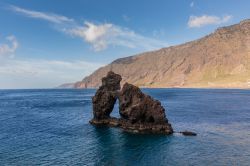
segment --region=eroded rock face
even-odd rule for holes
[[[93,111],[94,119],[98,120],[105,119],[109,118],[114,106],[117,99],[118,90],[120,89],[120,83],[121,79],[122,79],[120,75],[113,73],[115,72],[110,71],[107,75],[106,77],[102,78],[102,84],[98,90],[97,91],[95,95],[92,99],[93,107]]]
[[[120,93],[119,94],[119,112],[121,116],[121,121],[127,125],[123,125],[125,128],[133,131],[144,132],[151,131],[149,132],[167,133],[171,133],[174,131],[173,130],[170,124],[169,124],[165,114],[165,109],[162,107],[160,102],[145,94],[137,87],[131,84],[125,83]]]
[[[142,92],[139,88],[131,84],[125,83],[120,93],[119,94],[119,112],[122,118],[129,120],[132,123],[148,123],[161,124],[169,122],[166,118],[165,114],[165,110],[161,105],[161,103],[157,100],[155,100],[151,97],[143,93]]]
[[[172,134],[173,130],[166,117],[165,113],[165,109],[161,106],[160,102],[145,94],[137,87],[131,84],[126,83],[123,87],[119,93],[120,86],[121,76],[110,71],[102,80],[102,85],[97,91],[95,95],[92,99],[93,105],[93,110],[94,118],[90,122],[91,124],[100,125],[106,125],[115,127],[119,127],[127,131],[139,133],[157,133]],[[112,111],[117,98],[119,98],[119,111],[121,118],[115,118],[109,116]]]

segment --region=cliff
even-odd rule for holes
[[[88,88],[99,87],[101,84],[101,78],[105,76],[107,72],[111,70],[119,74],[123,77],[121,84],[127,82],[142,87],[150,87],[154,88],[165,87],[210,87],[233,88],[250,88],[250,20],[245,20],[237,24],[217,29],[215,32],[200,39],[176,46],[172,46],[167,48],[163,48],[159,50],[153,51],[115,60],[110,64],[97,70],[93,73],[82,80],[74,84],[74,88]]]

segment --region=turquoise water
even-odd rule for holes
[[[197,132],[199,136],[193,137],[187,137],[177,134],[171,136],[157,135],[147,135],[129,134],[117,128],[95,127],[87,123],[92,117],[91,98],[96,90],[0,90],[0,165],[120,165],[218,165],[250,165],[250,90],[192,89],[144,89],[143,91],[148,94],[161,101],[167,112],[167,116],[175,131],[188,130]],[[112,116],[118,116],[118,110],[116,106]]]

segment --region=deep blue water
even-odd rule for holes
[[[144,89],[143,91],[161,101],[166,110],[167,116],[175,131],[188,130],[197,132],[199,136],[193,137],[185,137],[179,134],[175,134],[171,136],[157,135],[147,135],[129,134],[117,128],[95,127],[87,123],[92,117],[91,97],[96,90],[0,90],[0,165],[116,165],[120,166],[127,165],[234,165],[250,165],[250,90],[192,89]],[[113,115],[118,117],[117,106]]]

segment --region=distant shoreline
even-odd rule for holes
[[[140,89],[208,89],[206,90],[212,89],[210,90],[217,89],[226,89],[231,90],[229,89],[234,90],[250,90],[250,86],[249,88],[239,88],[235,87],[233,88],[227,87],[229,88],[221,87],[140,87]],[[0,88],[1,92],[3,90],[85,90],[83,89],[92,90],[90,89],[94,90],[98,88],[24,88],[8,89],[2,89]]]

